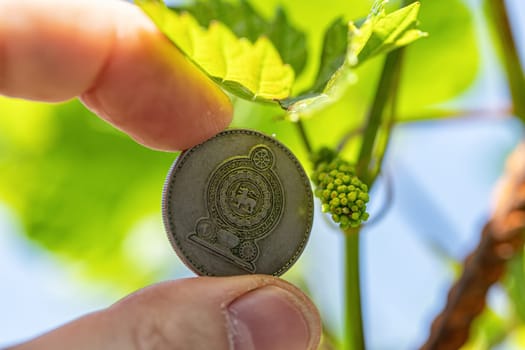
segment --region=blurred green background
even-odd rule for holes
[[[421,28],[431,35],[407,48],[398,103],[398,116],[382,177],[372,192],[371,215],[378,214],[387,199],[391,207],[380,222],[364,228],[364,306],[365,328],[371,349],[409,349],[421,344],[427,334],[431,320],[443,305],[447,288],[458,272],[458,262],[476,243],[480,228],[489,213],[490,192],[501,171],[506,156],[522,136],[522,125],[509,115],[510,102],[500,63],[480,1],[442,0],[421,0]],[[62,104],[44,104],[0,97],[0,271],[4,277],[0,290],[0,346],[27,338],[114,300],[155,281],[192,275],[172,252],[162,226],[160,211],[161,192],[165,176],[176,155],[146,149],[94,116],[76,100]],[[341,332],[342,272],[342,240],[337,229],[318,210],[309,246],[297,265],[284,276],[310,293],[320,308],[329,334],[335,337],[325,343],[326,349],[336,345]],[[338,16],[353,20],[367,15],[372,2],[363,0],[287,1],[251,1],[256,9],[269,19],[281,3],[293,25],[306,33],[309,52],[305,69],[298,81],[297,92],[315,78],[324,30]],[[314,146],[336,146],[343,136],[361,125],[375,88],[382,57],[359,67],[357,83],[349,88],[342,100],[304,122]],[[473,332],[470,349],[482,349],[494,346],[504,349],[525,348],[525,325],[516,310],[525,307],[513,298],[508,298],[507,288],[495,287],[490,297],[490,309]],[[276,107],[255,104],[233,98],[235,109],[234,126],[260,130],[275,135],[295,152],[307,169],[310,165],[294,124],[280,119],[282,112]],[[519,0],[507,1],[521,54],[524,58],[525,6]],[[354,159],[359,136],[343,150],[346,157]],[[518,264],[517,273],[523,275],[523,265]],[[386,198],[391,189],[395,199]]]

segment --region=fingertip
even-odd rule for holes
[[[189,348],[196,347],[205,348],[213,344],[215,349],[254,349],[291,350],[316,349],[320,341],[321,331],[321,323],[319,314],[314,304],[301,290],[287,282],[275,277],[264,275],[247,275],[228,277],[200,277],[161,283],[147,288],[126,298],[115,305],[119,311],[137,309],[137,305],[143,305],[138,312],[148,321],[152,313],[161,325],[178,324],[177,329],[147,323],[140,326],[144,329],[159,327],[163,333],[175,335],[172,340]],[[143,339],[145,344],[151,344],[151,339]]]
[[[232,345],[233,349],[284,349],[291,350],[316,349],[320,341],[321,327],[319,313],[311,301],[296,287],[277,280],[241,295],[228,305],[227,310]]]
[[[227,127],[231,120],[233,112],[229,98],[222,90],[191,62],[160,33],[149,19],[136,7],[131,7],[127,16],[117,22],[115,45],[105,67],[92,87],[81,96],[82,101],[93,111],[140,143],[155,149],[170,151],[186,149],[204,141]],[[128,27],[129,22],[136,23],[133,28]]]

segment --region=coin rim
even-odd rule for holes
[[[176,171],[181,168],[189,156],[204,144],[216,138],[231,134],[242,134],[259,136],[283,150],[290,160],[295,164],[300,176],[304,180],[303,184],[306,190],[307,200],[307,221],[303,238],[294,253],[283,266],[270,275],[280,276],[290,268],[298,259],[304,250],[312,229],[313,223],[313,194],[310,181],[303,167],[289,148],[279,141],[274,138],[257,131],[249,129],[227,129],[217,134],[211,138],[189,149],[182,151],[170,168],[169,172],[164,184],[162,196],[162,213],[164,226],[169,240],[175,252],[186,266],[191,270],[199,275],[216,276],[205,269],[204,266],[199,266],[188,257],[178,242],[180,239],[175,236],[175,230],[172,224],[173,218],[169,209],[173,193],[172,188],[176,178]]]

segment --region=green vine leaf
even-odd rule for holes
[[[346,58],[348,45],[348,23],[341,17],[339,17],[329,26],[325,33],[318,74],[311,90],[314,92],[322,92],[334,74],[344,63]]]
[[[417,28],[420,2],[414,3],[391,13],[387,15],[384,8],[385,1],[377,2],[367,19],[358,28],[356,22],[350,22],[344,25],[342,20],[337,20],[326,30],[321,58],[321,64],[317,78],[311,89],[299,96],[279,102],[288,112],[288,118],[293,121],[305,116],[311,115],[335,102],[343,94],[347,87],[357,81],[357,75],[353,72],[358,66],[370,59],[407,45],[427,35]]]
[[[285,12],[281,6],[276,8],[273,19],[268,20],[259,14],[247,0],[228,1],[222,0],[209,1],[197,0],[190,4],[179,7],[172,7],[172,9],[180,13],[184,12],[188,12],[199,22],[201,26],[208,27],[214,20],[219,20],[229,28],[238,37],[245,37],[254,43],[260,36],[266,36],[272,43],[279,53],[284,63],[290,64],[294,70],[296,77],[302,72],[306,64],[307,52],[306,35],[291,24]]]
[[[357,28],[353,22],[349,23],[349,44],[348,60],[351,66],[356,66],[369,59],[375,56],[388,53],[393,50],[407,45],[428,34],[416,28],[418,21],[417,19],[420,7],[420,3],[416,2],[387,15],[384,8],[384,1],[374,6],[370,15],[361,27]]]
[[[135,0],[136,4],[150,17],[162,32],[188,57],[212,79],[225,89],[233,94],[246,99],[263,102],[271,102],[289,97],[294,78],[294,72],[291,66],[283,63],[278,52],[267,37],[261,36],[253,43],[244,38],[238,38],[230,29],[220,22],[215,21],[211,22],[208,28],[203,28],[191,14],[185,13],[178,14],[170,10],[159,0]]]

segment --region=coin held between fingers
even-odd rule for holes
[[[289,149],[275,139],[255,131],[242,129],[230,129],[222,132],[205,142],[181,153],[171,168],[165,185],[163,197],[163,217],[168,236],[176,252],[188,267],[200,275],[224,276],[251,273],[280,275],[290,268],[303,251],[311,231],[313,216],[313,198],[309,180],[301,165]]]

